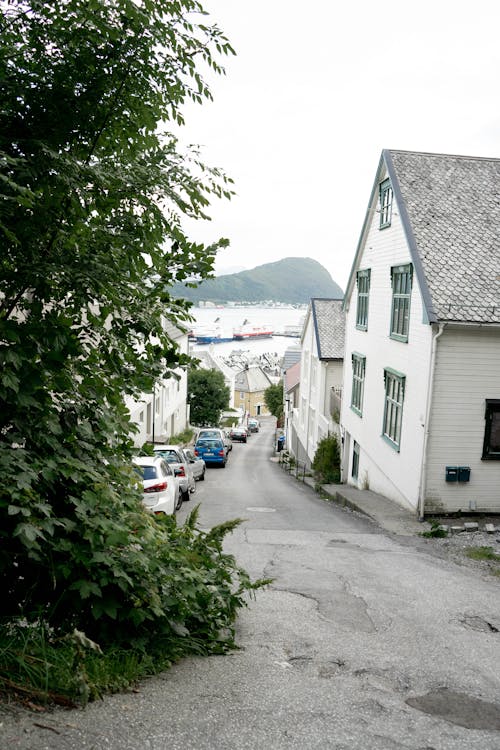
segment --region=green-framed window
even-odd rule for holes
[[[357,287],[358,291],[356,317],[356,328],[366,331],[368,326],[368,309],[370,285],[370,269],[357,271]]]
[[[399,451],[401,440],[401,434],[403,407],[405,388],[405,375],[389,368],[384,369],[385,397],[383,428],[382,435],[391,445]]]
[[[379,186],[380,210],[380,219],[379,228],[382,229],[391,226],[392,215],[393,193],[392,187],[389,179],[385,179]]]
[[[485,432],[484,436],[482,460],[500,460],[500,399],[486,399],[485,424]]]
[[[390,333],[390,337],[407,343],[409,328],[410,308],[413,268],[412,264],[396,266],[391,268],[392,300]]]
[[[365,373],[366,357],[360,353],[352,352],[352,366],[353,374],[351,400],[351,407],[357,414],[362,415],[362,410],[364,389]]]

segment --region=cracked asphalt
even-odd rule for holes
[[[197,501],[201,503],[201,524],[207,527],[232,517],[246,518],[225,545],[254,577],[272,577],[273,583],[250,600],[237,621],[239,650],[225,656],[186,659],[164,673],[141,683],[136,691],[108,697],[81,710],[60,710],[40,714],[5,706],[0,709],[0,748],[26,750],[228,750],[333,748],[347,750],[500,750],[500,580],[436,554],[420,540],[391,536],[360,515],[324,501],[311,489],[283,473],[270,459],[274,433],[272,420],[262,420],[263,429],[246,444],[235,444],[226,469],[210,469],[191,502],[180,509],[180,521]]]

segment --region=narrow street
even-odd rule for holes
[[[234,517],[246,519],[227,541],[227,548],[253,577],[273,577],[273,584],[258,593],[239,617],[238,632],[240,650],[226,656],[186,659],[166,672],[141,684],[137,692],[112,696],[80,710],[24,717],[17,727],[8,721],[0,733],[0,747],[24,750],[209,750],[334,748],[338,750],[499,750],[500,744],[500,601],[498,580],[446,561],[386,533],[361,516],[322,500],[313,490],[288,476],[271,460],[275,420],[263,418],[261,431],[251,436],[247,444],[234,444],[226,469],[210,468],[191,501],[179,510],[180,523],[195,503],[201,503],[200,523],[204,528]]]

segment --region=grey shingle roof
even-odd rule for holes
[[[313,298],[311,301],[311,307],[317,344],[318,354],[320,360],[336,359],[343,359],[344,353],[345,325],[345,319],[342,307],[344,303],[342,299]]]
[[[266,390],[272,383],[272,382],[264,371],[258,367],[250,367],[238,373],[237,372],[235,379],[235,390],[239,390],[245,392],[256,392]]]
[[[383,154],[411,251],[430,320],[482,323],[500,323],[500,159],[495,159],[389,150]]]
[[[282,370],[287,371],[290,367],[301,359],[301,347],[297,345],[286,348],[282,360]]]

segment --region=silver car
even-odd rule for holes
[[[183,502],[190,500],[190,494],[194,493],[196,488],[192,466],[188,458],[181,447],[177,445],[155,444],[153,448],[155,454],[160,456],[170,465],[178,479]]]
[[[184,449],[184,453],[188,459],[192,469],[195,480],[203,481],[205,478],[206,465],[204,460],[196,456],[192,450],[188,449]]]

